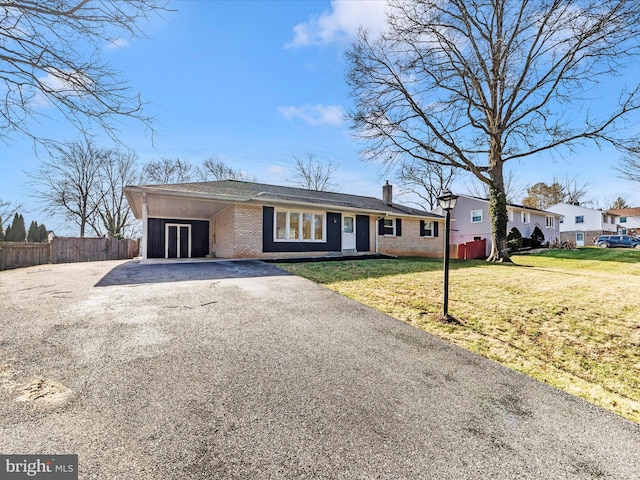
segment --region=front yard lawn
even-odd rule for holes
[[[444,323],[440,320],[442,308],[442,260],[414,258],[287,264],[278,265],[284,269],[322,284],[329,288],[463,347],[640,423],[640,270],[640,251],[589,247],[573,251],[551,251],[540,254],[512,256],[514,264],[489,264],[483,261],[451,261],[449,299],[449,311],[458,322]]]

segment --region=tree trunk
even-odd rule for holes
[[[489,213],[491,224],[491,238],[492,242],[491,251],[487,261],[494,262],[511,262],[507,248],[507,228],[508,220],[506,196],[501,170],[498,175],[494,175],[489,189],[490,193],[489,204]]]

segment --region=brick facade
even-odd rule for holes
[[[281,252],[267,253],[263,252],[262,206],[235,204],[228,207],[210,220],[210,253],[217,258],[278,258],[297,257],[301,256],[301,252]],[[420,223],[419,219],[402,218],[402,236],[378,236],[377,218],[371,215],[369,224],[370,238],[370,253],[376,252],[376,237],[378,241],[378,253],[400,256],[412,256],[443,257],[443,244],[442,237],[420,237]],[[303,256],[316,256],[339,255],[339,252],[305,252]],[[444,230],[441,225],[440,231]]]
[[[380,253],[398,256],[413,256],[436,257],[442,257],[444,248],[443,237],[420,237],[420,220],[416,219],[402,218],[402,236],[378,236],[379,248]],[[377,226],[374,219],[371,227],[377,236]],[[439,230],[443,232],[443,225],[441,224]],[[376,236],[372,236],[374,243]]]
[[[603,230],[589,230],[587,231],[569,231],[561,232],[560,237],[561,241],[565,241],[576,242],[576,234],[580,233],[584,233],[584,246],[593,246],[596,238],[601,235],[616,235],[616,232]]]
[[[230,206],[210,220],[210,243],[212,255],[219,258],[254,258],[263,256],[262,251],[262,207],[258,205],[248,205],[236,204]]]

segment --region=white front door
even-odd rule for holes
[[[356,233],[355,216],[351,215],[343,215],[342,249],[345,250],[356,250]]]
[[[584,246],[584,233],[576,233],[576,246],[580,247]]]

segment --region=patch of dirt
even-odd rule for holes
[[[51,379],[34,378],[25,383],[16,380],[16,375],[6,363],[0,366],[0,387],[8,391],[16,397],[15,401],[21,403],[28,403],[39,409],[43,409],[47,410],[61,406],[69,402],[73,396],[73,391],[61,383]]]
[[[22,402],[33,403],[35,407],[47,409],[57,407],[68,403],[72,396],[73,391],[55,380],[37,378],[25,384],[16,386],[13,390],[17,395],[16,402]]]

